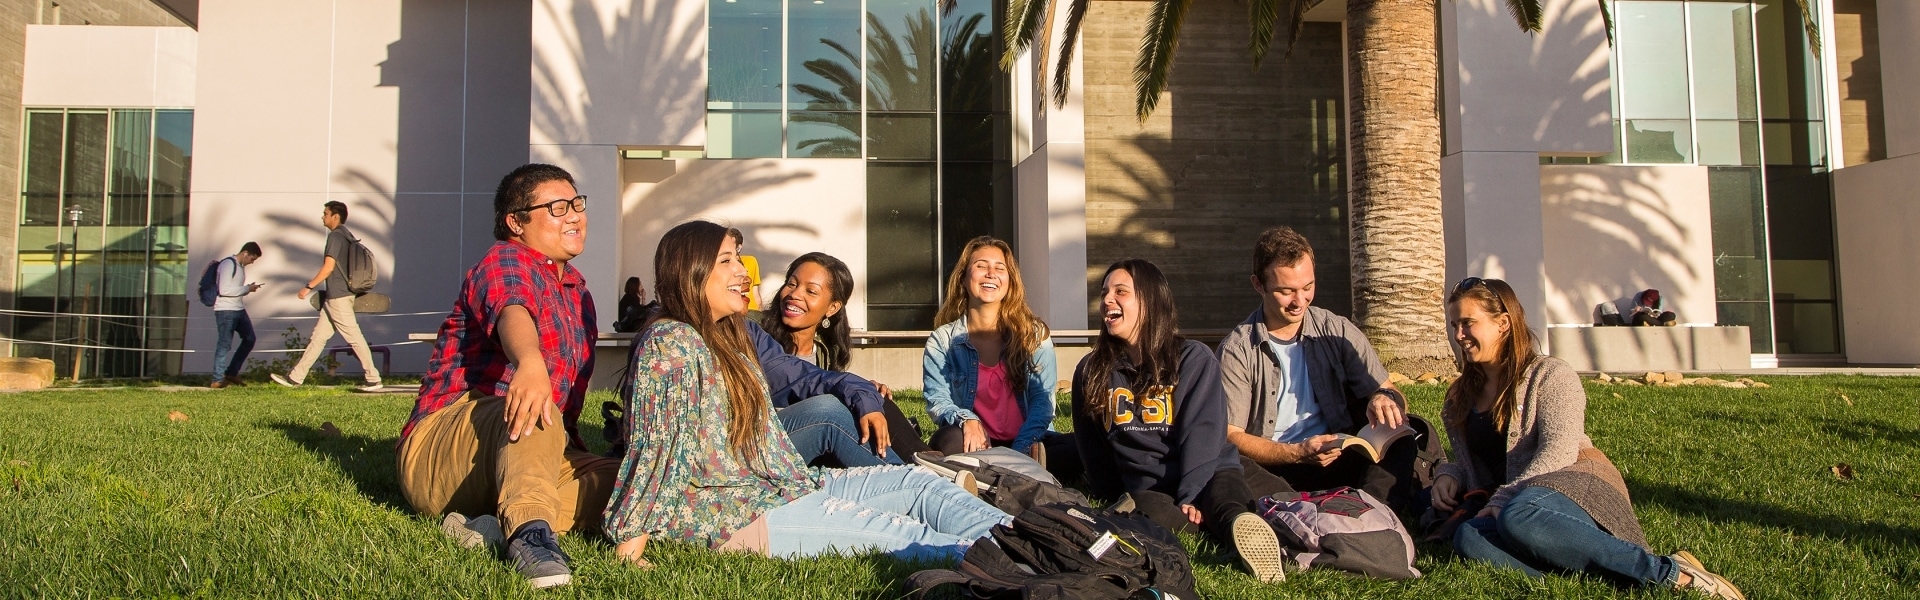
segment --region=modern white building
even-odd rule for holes
[[[1320,249],[1321,306],[1348,311],[1342,1],[1323,2],[1293,55],[1253,71],[1244,53],[1244,12],[1229,3],[1195,3],[1168,93],[1151,120],[1133,118],[1130,70],[1147,3],[1099,0],[1088,16],[1065,106],[1045,101],[1045,56],[1031,51],[1000,71],[1002,0],[537,0],[521,4],[407,0],[250,2],[158,0],[190,29],[30,25],[27,35],[19,229],[15,239],[12,339],[193,351],[176,361],[81,354],[81,371],[108,376],[210,369],[212,315],[184,297],[200,267],[255,239],[268,253],[248,274],[268,287],[249,303],[266,351],[280,348],[278,332],[310,326],[313,311],[292,295],[318,266],[323,202],[347,202],[350,227],[379,255],[392,313],[362,318],[371,342],[391,346],[395,372],[423,371],[428,349],[405,336],[433,330],[453,300],[463,273],[490,244],[491,196],[500,176],[525,161],[553,162],[576,174],[590,217],[588,252],[579,259],[607,326],[622,279],[653,281],[651,252],[664,230],[690,218],[720,219],[744,230],[764,280],[777,281],[793,256],[819,250],[846,260],[859,282],[848,315],[856,329],[927,330],[955,250],[973,235],[994,234],[1015,243],[1034,309],[1058,330],[1087,327],[1091,283],[1112,259],[1153,258],[1173,274],[1185,326],[1203,330],[1235,324],[1255,305],[1244,275],[1254,234],[1275,223],[1300,228]],[[1589,325],[1595,303],[1657,287],[1686,324],[1748,326],[1754,365],[1801,362],[1920,365],[1920,313],[1902,300],[1920,283],[1920,211],[1907,202],[1920,177],[1920,86],[1920,5],[1897,0],[1815,0],[1816,53],[1792,1],[1615,0],[1612,44],[1593,0],[1548,0],[1544,31],[1520,33],[1499,0],[1439,1],[1443,190],[1449,276],[1506,277],[1545,326]],[[115,211],[135,179],[146,186],[140,223]],[[162,209],[179,200],[170,176],[191,171],[184,222]],[[71,349],[19,342],[14,353],[73,361]],[[147,317],[136,325],[43,315],[63,312]],[[148,166],[121,186],[122,163],[86,163],[96,145],[100,156]],[[79,134],[146,147],[137,157]],[[55,239],[79,235],[80,253],[63,253]],[[75,206],[85,209],[78,230],[62,218]],[[117,62],[79,51],[113,47]]]

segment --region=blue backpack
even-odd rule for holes
[[[218,282],[218,269],[221,262],[232,259],[229,257],[209,263],[200,278],[197,289],[199,302],[208,307],[212,307],[219,297]]]

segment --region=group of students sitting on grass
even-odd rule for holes
[[[1235,553],[1258,580],[1280,581],[1284,548],[1256,501],[1347,485],[1407,513],[1428,507],[1459,525],[1451,540],[1457,554],[1539,576],[1542,571],[1587,572],[1632,585],[1692,589],[1723,598],[1741,598],[1737,589],[1684,551],[1665,556],[1649,552],[1619,473],[1584,433],[1585,392],[1571,367],[1536,352],[1520,301],[1503,281],[1466,278],[1445,299],[1448,327],[1463,373],[1447,390],[1441,416],[1453,452],[1424,490],[1414,474],[1417,436],[1404,437],[1373,454],[1343,449],[1341,434],[1406,427],[1413,418],[1365,336],[1348,320],[1313,306],[1313,249],[1290,228],[1269,229],[1256,243],[1249,281],[1261,304],[1214,349],[1181,336],[1170,284],[1154,262],[1130,258],[1109,265],[1100,282],[1098,338],[1070,376],[1073,434],[1053,431],[1057,366],[1048,328],[1027,306],[1017,262],[1008,244],[985,236],[968,242],[952,272],[923,360],[927,412],[936,427],[927,443],[881,385],[850,373],[847,307],[854,280],[844,262],[818,252],[795,259],[768,310],[751,319],[741,232],[706,220],[681,223],[663,235],[655,255],[655,310],[639,325],[621,388],[618,456],[588,453],[575,427],[591,371],[596,317],[584,281],[568,261],[584,252],[587,217],[570,175],[555,166],[527,164],[503,179],[495,198],[495,245],[470,272],[444,325],[418,401],[400,441],[400,486],[416,511],[444,517],[443,530],[469,544],[505,540],[514,567],[537,587],[566,584],[572,575],[555,532],[602,531],[625,560],[646,567],[645,547],[652,538],[789,559],[841,551],[875,550],[903,558],[953,561],[1013,516],[914,462],[916,456],[968,453],[1003,446],[1031,457],[1068,481],[1081,476],[1092,499],[1139,514],[1173,531],[1203,532]]]

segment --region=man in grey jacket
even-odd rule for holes
[[[1311,305],[1315,291],[1313,252],[1306,239],[1286,226],[1264,231],[1256,247],[1251,284],[1261,298],[1261,306],[1228,334],[1218,347],[1222,382],[1228,405],[1228,441],[1239,449],[1250,488],[1258,495],[1351,486],[1365,491],[1397,508],[1409,504],[1416,483],[1412,472],[1418,447],[1413,436],[1401,438],[1384,450],[1378,464],[1364,451],[1342,452],[1335,434],[1354,434],[1369,424],[1393,429],[1407,423],[1406,404],[1364,334],[1347,319]]]

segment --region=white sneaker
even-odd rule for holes
[[[274,373],[269,376],[273,382],[285,387],[299,387],[302,383],[293,381],[288,377],[278,373]]]
[[[459,513],[449,513],[442,521],[442,531],[463,548],[473,548],[481,545],[496,546],[504,542],[505,537],[498,519],[491,515],[483,515],[470,519]]]
[[[1235,547],[1241,561],[1257,580],[1268,583],[1285,581],[1281,547],[1272,526],[1259,516],[1249,512],[1238,515],[1232,522],[1232,534]]]
[[[354,388],[356,391],[368,393],[373,393],[382,391],[385,388],[381,382],[370,382]]]

